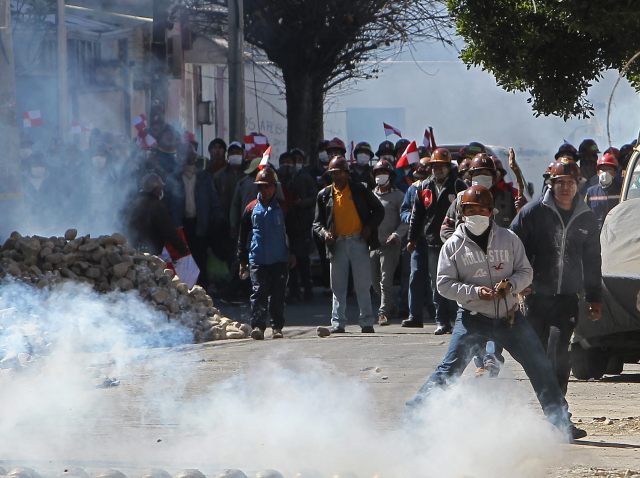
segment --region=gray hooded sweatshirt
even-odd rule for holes
[[[517,302],[516,295],[532,283],[533,271],[527,258],[523,244],[514,232],[498,226],[492,221],[486,254],[467,234],[464,223],[459,225],[453,234],[445,243],[440,252],[437,273],[437,290],[445,298],[456,301],[461,308],[493,318],[506,318]],[[513,288],[506,298],[506,305],[503,299],[488,301],[479,299],[478,288],[484,286],[493,289],[495,284],[504,279],[509,279]]]

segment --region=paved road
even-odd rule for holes
[[[319,296],[313,303],[289,306],[284,340],[235,340],[165,349],[145,350],[117,357],[119,367],[105,365],[111,357],[82,357],[81,365],[103,363],[92,368],[117,376],[121,386],[87,392],[82,384],[69,384],[63,375],[58,380],[69,388],[58,411],[65,420],[47,422],[34,434],[28,422],[22,426],[30,432],[14,437],[15,446],[4,444],[3,449],[13,450],[0,465],[28,464],[52,474],[64,467],[79,465],[91,470],[116,466],[134,477],[142,467],[157,466],[171,471],[196,467],[212,477],[219,468],[236,467],[251,470],[274,467],[301,476],[351,476],[345,470],[364,476],[511,476],[593,476],[597,473],[589,467],[640,470],[640,420],[591,423],[596,416],[617,419],[640,416],[640,365],[626,367],[623,375],[597,382],[570,382],[568,398],[575,420],[582,421],[592,435],[576,445],[559,445],[542,416],[530,386],[518,364],[508,357],[506,368],[498,379],[475,379],[468,369],[460,385],[435,400],[420,418],[407,420],[404,405],[442,357],[450,336],[433,336],[433,325],[411,331],[395,325],[377,328],[375,335],[362,335],[356,325],[347,327],[348,334],[321,339],[315,336],[315,326],[328,323],[329,299]],[[226,315],[246,318],[246,307],[220,307]]]

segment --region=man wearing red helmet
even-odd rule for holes
[[[524,319],[517,309],[517,294],[525,289],[533,280],[533,272],[521,241],[514,233],[496,224],[492,219],[494,203],[490,190],[482,186],[476,185],[464,190],[460,202],[464,222],[445,243],[440,252],[437,273],[437,288],[442,295],[458,303],[456,319],[449,346],[444,358],[417,394],[407,405],[412,408],[420,405],[434,389],[443,388],[461,375],[470,361],[475,349],[488,340],[501,343],[521,365],[530,380],[545,414],[552,423],[567,435],[569,440],[586,436],[585,432],[572,426],[569,420],[568,407],[543,348],[537,339],[530,323]]]
[[[521,238],[534,270],[534,278],[531,287],[532,292],[525,300],[527,316],[551,359],[561,389],[566,393],[570,370],[569,343],[578,318],[578,297],[583,291],[588,304],[592,320],[599,320],[601,311],[601,263],[599,231],[594,213],[589,208],[578,196],[578,184],[580,172],[575,162],[555,162],[550,169],[550,188],[541,199],[526,206],[515,216],[511,229]]]
[[[619,164],[613,151],[607,151],[597,162],[596,168],[598,184],[591,186],[587,191],[585,201],[594,213],[600,230],[601,230],[606,216],[610,210],[620,202],[620,197],[622,185],[622,181],[619,172]]]

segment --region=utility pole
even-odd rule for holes
[[[168,81],[167,48],[166,33],[168,21],[168,15],[170,4],[170,0],[153,0],[153,20],[151,53],[152,51],[151,80],[151,99],[149,125],[152,133],[157,139],[159,131],[164,125],[165,121],[165,113],[168,96]]]
[[[68,139],[70,125],[69,116],[68,60],[67,49],[67,33],[65,19],[65,0],[57,0],[57,59],[58,81],[58,131],[60,141],[64,143]]]
[[[15,69],[12,40],[12,30],[10,5],[12,0],[0,0],[0,141],[2,145],[2,154],[0,154],[0,238],[4,238],[16,225],[18,203],[20,196],[20,161],[18,153],[18,145],[19,135],[17,126]]]
[[[229,78],[229,141],[239,140],[243,142],[245,131],[245,100],[244,95],[245,91],[244,82],[244,35],[243,4],[243,0],[228,0],[229,50],[228,56]]]

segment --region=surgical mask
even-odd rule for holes
[[[233,166],[237,166],[241,165],[243,160],[243,156],[241,155],[231,155],[228,157],[229,163],[229,164]]]
[[[482,175],[479,175],[472,177],[472,186],[482,186],[488,189],[492,188],[493,182],[493,178],[492,176]]]
[[[470,233],[474,235],[478,236],[482,234],[486,231],[490,224],[490,217],[479,215],[474,215],[470,216],[464,216],[464,222],[465,226]]]
[[[33,178],[40,179],[44,177],[46,172],[46,171],[45,167],[41,166],[35,166],[30,168],[31,175]]]
[[[320,151],[318,154],[319,161],[325,163],[327,163],[329,159],[328,153],[325,151]]]
[[[362,166],[369,164],[370,158],[369,154],[365,153],[360,153],[356,155],[356,159],[357,165]]]
[[[598,176],[599,182],[603,187],[607,187],[608,186],[612,183],[613,179],[613,175],[610,173],[606,171],[601,171]]]
[[[303,164],[301,163],[296,163],[295,166],[295,171],[299,171],[302,170],[303,166]]]
[[[106,164],[107,158],[104,156],[97,155],[92,157],[92,162],[94,166],[98,169],[102,169]]]
[[[389,175],[381,174],[375,176],[375,181],[377,185],[381,186],[387,184],[389,180]]]

